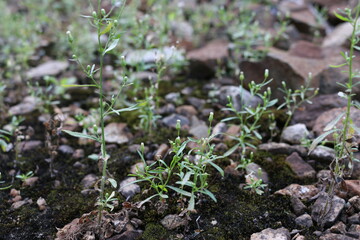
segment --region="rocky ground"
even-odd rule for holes
[[[116,91],[121,67],[116,54],[124,56],[126,73],[134,84],[125,91],[123,102],[133,102],[145,97],[143,88],[160,77],[155,67],[159,52],[168,60],[165,73],[158,82],[160,105],[157,109],[157,128],[150,134],[139,127],[139,112],[135,111],[106,119],[105,133],[108,152],[110,156],[108,172],[118,183],[114,211],[103,213],[101,228],[106,239],[247,239],[300,240],[304,239],[341,240],[360,239],[360,164],[354,160],[352,176],[339,180],[333,197],[328,191],[329,183],[333,176],[329,166],[336,155],[331,142],[308,151],[312,140],[323,133],[325,126],[343,112],[348,102],[337,93],[343,90],[339,83],[346,83],[348,78],[341,68],[329,67],[343,63],[340,51],[348,51],[352,26],[335,18],[333,12],[339,8],[355,6],[355,1],[341,0],[290,0],[254,1],[245,7],[254,12],[259,31],[266,33],[274,40],[269,47],[250,39],[252,54],[264,54],[256,60],[245,56],[245,47],[236,48],[239,40],[231,34],[236,30],[212,20],[208,23],[209,30],[198,37],[196,22],[201,20],[190,18],[196,9],[225,6],[227,11],[237,13],[241,1],[217,1],[173,0],[171,5],[183,9],[184,19],[170,23],[167,43],[152,49],[137,47],[124,49],[106,59],[104,87],[109,96]],[[55,40],[44,37],[31,58],[27,59],[29,68],[8,76],[9,69],[1,57],[0,70],[4,71],[0,78],[6,87],[1,89],[0,128],[12,133],[0,155],[1,187],[13,186],[0,192],[0,239],[94,239],[98,228],[96,200],[98,196],[99,167],[92,158],[99,154],[100,146],[92,140],[73,138],[60,130],[90,131],[97,120],[96,109],[98,102],[97,94],[90,88],[66,88],[45,79],[53,78],[57,82],[83,83],[87,80],[74,63],[52,55],[50,50]],[[273,99],[278,99],[278,106],[284,101],[284,93],[279,90],[284,80],[289,88],[298,89],[307,82],[311,72],[310,88],[319,89],[319,94],[297,108],[288,127],[284,127],[287,109],[273,108],[275,126],[271,129],[266,115],[262,120],[260,130],[263,139],[252,149],[246,149],[254,152],[254,160],[243,168],[238,168],[242,152],[240,147],[227,157],[219,160],[218,164],[224,171],[224,177],[214,170],[210,170],[209,189],[216,197],[217,203],[205,196],[196,200],[195,211],[187,212],[179,195],[173,192],[167,201],[152,200],[145,203],[141,202],[152,194],[146,183],[132,183],[137,178],[128,176],[144,166],[137,152],[143,142],[145,146],[145,160],[151,162],[171,156],[170,141],[177,137],[176,122],[181,119],[181,137],[207,138],[208,134],[208,119],[210,112],[214,113],[212,133],[220,134],[213,141],[216,152],[223,154],[237,143],[230,136],[239,137],[240,129],[238,122],[222,122],[232,113],[225,110],[229,95],[238,111],[245,106],[256,106],[261,100],[246,90],[247,98],[242,97],[237,69],[245,73],[245,88],[251,80],[261,84],[266,69],[273,80],[270,84]],[[247,177],[251,172],[266,185],[263,196],[244,188],[249,182]],[[278,38],[279,14],[288,15],[287,26]],[[360,109],[353,108],[351,114],[354,124],[360,128]],[[143,2],[134,12],[142,18],[149,10]],[[145,34],[149,40],[156,38],[156,30],[150,30]],[[15,177],[30,171],[34,173],[23,181]],[[360,100],[360,84],[353,91],[355,100]],[[16,3],[11,6],[13,11],[26,11]],[[354,59],[354,69],[360,69],[360,60]],[[0,35],[0,45],[7,40]],[[30,92],[26,82],[33,86]],[[189,144],[187,150],[197,146]],[[360,158],[357,151],[354,158]]]

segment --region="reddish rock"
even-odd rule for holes
[[[324,55],[321,47],[313,43],[306,41],[300,40],[291,45],[291,46],[289,50],[289,54],[295,56],[306,58],[319,59],[323,59]]]
[[[301,200],[307,200],[313,197],[317,194],[319,193],[319,189],[317,188],[313,185],[307,185],[291,184],[285,188],[277,191],[275,194],[285,195],[292,196],[299,198]]]
[[[226,40],[218,39],[210,42],[201,48],[190,51],[186,56],[189,61],[190,59],[191,74],[192,76],[202,78],[209,78],[215,75],[215,68],[219,61],[225,61],[228,56],[228,43]]]
[[[346,111],[346,108],[334,108],[334,109],[327,111],[323,113],[317,118],[313,127],[313,132],[318,136],[324,133],[324,128],[333,120]],[[358,127],[360,127],[360,110],[356,108],[352,108],[350,116],[353,121],[354,124]],[[336,125],[335,127],[340,129],[343,127],[342,120],[340,120]],[[333,136],[331,134],[326,138],[329,140],[333,140]]]
[[[345,107],[347,103],[346,99],[339,97],[338,94],[328,94],[326,95],[320,95],[316,96],[311,100],[313,104],[307,103],[302,104],[294,113],[292,121],[295,123],[304,123],[308,129],[312,129],[317,118],[319,116],[324,112],[330,110],[334,108]]]
[[[286,161],[289,165],[292,170],[296,175],[297,177],[302,178],[314,178],[316,174],[315,170],[306,162],[300,157],[298,153],[295,152],[286,158]]]
[[[106,142],[111,143],[115,143],[120,144],[125,143],[129,141],[133,138],[133,136],[129,131],[127,128],[127,125],[124,123],[109,123],[105,128],[105,138]]]
[[[346,185],[347,189],[345,190],[347,190],[347,194],[350,196],[360,196],[360,180],[345,180]]]

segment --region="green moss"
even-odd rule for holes
[[[163,240],[167,239],[168,235],[167,231],[164,227],[159,224],[152,223],[148,223],[142,236],[142,239],[147,240]]]

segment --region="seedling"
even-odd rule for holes
[[[20,179],[23,183],[24,182],[28,179],[34,176],[34,175],[33,171],[30,171],[25,174],[22,174],[16,175],[16,178]]]

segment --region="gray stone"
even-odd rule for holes
[[[177,21],[171,23],[171,29],[176,37],[190,42],[191,40],[192,42],[194,30],[191,24],[185,21]]]
[[[314,178],[316,174],[316,171],[306,162],[301,158],[297,152],[295,152],[286,158],[286,162],[290,167],[292,171],[296,174],[296,176],[302,179],[307,178]]]
[[[312,212],[311,215],[314,221],[321,225],[327,226],[331,226],[336,221],[339,216],[345,205],[345,200],[335,196],[331,199],[327,193],[323,192],[321,193],[320,193],[318,198],[314,204],[312,208]]]
[[[269,178],[267,172],[265,172],[258,164],[251,162],[253,163],[251,163],[247,165],[245,171],[246,169],[246,174],[252,174],[253,176],[254,177],[258,179],[262,179],[263,183],[269,183]]]
[[[190,135],[191,134],[195,137],[199,139],[202,138],[208,137],[208,127],[204,121],[199,120],[196,116],[192,116],[191,119],[191,127],[189,131]]]
[[[221,87],[218,93],[219,101],[219,103],[225,106],[228,102],[228,96],[231,98],[234,108],[238,111],[242,110],[244,106],[247,107],[255,107],[262,102],[261,101],[258,97],[252,95],[249,91],[245,89],[240,86],[224,86],[222,87]]]
[[[360,210],[360,196],[355,196],[351,198],[348,201],[354,209],[354,210],[359,212]]]
[[[283,228],[273,229],[269,228],[265,229],[258,233],[255,233],[251,235],[251,240],[290,240],[290,234],[288,230],[286,228],[282,227]]]
[[[168,93],[165,97],[165,99],[168,103],[169,102],[176,104],[181,100],[180,97],[180,93],[178,92],[170,92],[172,93]]]
[[[314,150],[310,152],[309,157],[314,159],[317,160],[324,162],[331,163],[331,162],[335,157],[335,153],[334,149],[324,146],[320,146],[322,145],[318,146],[314,149]]]
[[[24,98],[22,102],[16,105],[9,108],[8,112],[10,116],[15,115],[24,115],[29,114],[35,111],[40,103],[41,102],[39,98],[34,97],[30,96],[28,96]]]
[[[71,155],[74,153],[74,150],[71,146],[67,145],[60,145],[58,149],[58,151],[62,153],[62,154]]]
[[[348,223],[351,224],[360,224],[360,213],[356,213],[356,214],[351,215],[353,216],[348,217]]]
[[[290,199],[292,207],[294,211],[297,216],[304,214],[307,208],[304,204],[299,198],[295,196],[291,196]]]
[[[162,121],[166,126],[175,128],[177,123],[177,120],[180,120],[182,129],[188,129],[190,125],[190,121],[187,117],[177,114],[171,114],[171,115],[166,117],[162,119]]]
[[[96,182],[98,179],[98,177],[94,174],[89,174],[85,176],[81,181],[81,184],[85,190],[86,189],[93,187]]]
[[[305,147],[297,145],[293,146],[289,145],[290,144],[282,143],[271,142],[269,143],[260,144],[258,147],[258,149],[264,151],[274,154],[284,154],[289,155],[295,152],[299,153],[300,156],[307,156],[307,151]]]
[[[179,50],[175,48],[171,47],[165,47],[161,49],[139,50],[135,50],[131,51],[126,55],[125,60],[127,64],[135,66],[135,65],[147,63],[156,63],[160,58],[168,64],[170,64],[178,62],[183,62],[185,59],[182,52]]]
[[[127,201],[136,194],[140,192],[140,187],[138,184],[134,183],[133,182],[137,179],[134,177],[131,177],[127,178],[120,183],[120,187],[119,192],[125,197],[126,201]]]
[[[329,229],[330,231],[330,232],[334,233],[338,233],[345,234],[346,232],[346,225],[342,222],[340,221],[338,222]]]
[[[178,215],[167,215],[161,220],[161,224],[167,229],[169,230],[173,230],[181,226],[185,226],[188,224],[188,220],[185,218],[183,218]]]
[[[132,138],[133,136],[129,131],[127,128],[127,125],[124,123],[109,123],[105,128],[105,141],[108,143],[114,143],[121,144],[129,142]]]
[[[302,228],[309,228],[313,226],[313,224],[311,216],[308,214],[304,214],[300,216],[295,219],[295,221],[296,225]]]
[[[301,142],[309,137],[309,132],[306,127],[305,124],[299,123],[288,127],[284,129],[281,135],[281,140],[288,143],[293,144],[301,144]]]
[[[343,234],[328,233],[324,235],[319,238],[319,240],[358,240],[358,238],[349,237]]]
[[[26,74],[27,78],[31,79],[36,78],[40,78],[46,76],[55,76],[59,74],[68,68],[69,64],[68,62],[60,61],[48,61],[36,67],[29,70]]]

